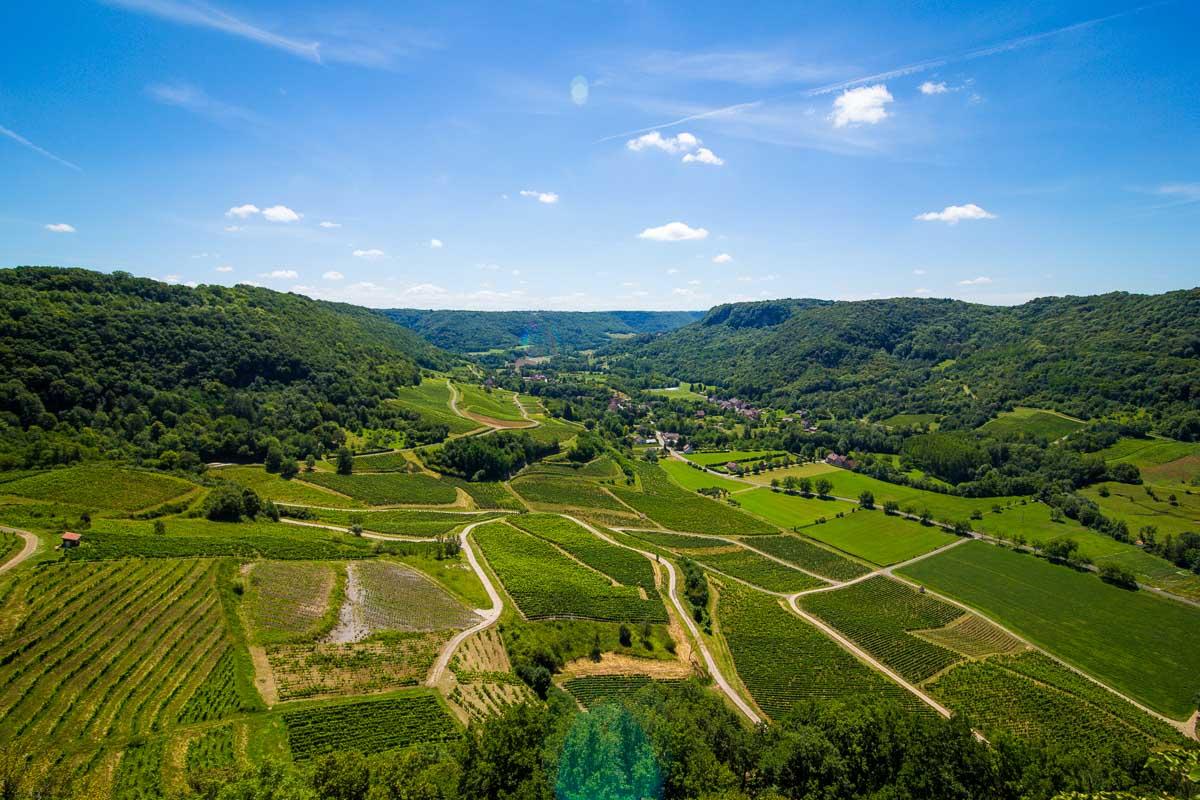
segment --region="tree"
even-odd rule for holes
[[[264,468],[269,473],[280,473],[284,458],[281,447],[278,441],[273,441],[268,446],[267,452],[264,461]]]
[[[311,781],[313,788],[322,800],[365,800],[370,787],[370,776],[367,763],[362,754],[356,751],[347,751],[324,755],[314,763]]]
[[[803,495],[808,496],[812,495],[813,483],[811,479],[804,477],[799,480],[799,490]]]
[[[204,507],[205,518],[214,521],[236,522],[240,520],[243,514],[243,498],[241,489],[231,484],[224,484],[211,491],[205,500]]]
[[[829,496],[829,492],[832,490],[833,486],[832,482],[826,478],[819,478],[815,484],[817,495],[822,498],[825,498]]]
[[[870,490],[865,490],[859,494],[859,502],[862,507],[868,509],[873,509],[875,506],[875,499],[873,494]]]
[[[884,513],[888,515],[896,515],[899,511],[899,505],[897,501],[889,499],[884,502],[883,507]]]
[[[310,452],[305,459],[305,472],[313,472],[315,468],[316,459],[314,454]]]
[[[349,449],[343,446],[337,451],[336,472],[341,475],[348,475],[352,474],[354,465],[353,461],[353,457]]]
[[[293,478],[300,472],[296,461],[291,458],[287,458],[282,461],[279,472],[282,478],[291,480]]]
[[[621,624],[619,628],[619,642],[624,647],[630,647],[632,644],[632,633],[627,624]]]
[[[166,534],[167,530],[165,522],[160,519],[154,521],[153,530],[154,534],[158,535],[162,535]]]
[[[630,712],[621,705],[600,705],[588,713],[577,715],[563,743],[559,759],[555,793],[558,800],[638,800],[660,796],[663,779],[653,748],[645,732]]]

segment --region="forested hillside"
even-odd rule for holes
[[[616,311],[604,312],[508,311],[499,312],[392,309],[381,312],[390,319],[420,334],[439,347],[461,353],[486,351],[495,348],[511,348],[531,344],[536,352],[548,352],[556,349],[575,350],[601,347],[613,340],[610,334],[623,335],[657,333],[678,328],[702,317],[704,312]]]
[[[246,286],[174,286],[118,272],[110,275],[78,269],[28,267],[0,270],[0,458],[6,466],[57,464],[95,455],[126,455],[174,462],[258,459],[276,437],[292,454],[320,453],[340,443],[342,427],[376,424],[387,418],[402,427],[401,412],[380,402],[398,386],[418,383],[420,367],[446,364],[449,357],[406,330],[365,309]]]
[[[699,322],[669,333],[614,345],[615,363],[637,373],[658,373],[680,380],[719,385],[732,394],[788,407],[807,407],[841,416],[884,418],[897,412],[958,414],[978,425],[997,410],[1017,403],[1052,408],[1083,417],[1147,409],[1163,433],[1188,440],[1200,436],[1200,324],[1200,288],[1150,296],[1118,293],[1089,297],[1042,298],[1016,307],[991,307],[950,300],[900,298],[854,302],[786,300],[716,306]]]

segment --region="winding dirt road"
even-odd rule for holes
[[[14,533],[21,537],[24,541],[24,545],[21,551],[2,565],[0,565],[0,574],[14,568],[32,556],[36,551],[39,544],[39,540],[37,536],[30,532],[5,526],[0,526],[0,531]]]
[[[458,646],[470,636],[490,627],[498,621],[503,609],[503,600],[487,574],[480,564],[469,540],[470,531],[487,521],[471,524],[460,533],[461,546],[471,567],[479,578],[492,603],[492,608],[475,610],[484,618],[478,623],[458,633],[444,646],[426,680],[426,685],[435,686],[441,678]]]

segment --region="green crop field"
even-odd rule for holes
[[[1013,411],[1000,413],[997,417],[984,424],[979,430],[986,434],[996,437],[1010,436],[1022,434],[1047,439],[1053,441],[1076,431],[1084,426],[1085,422],[1051,411],[1025,407],[1016,407]]]
[[[515,400],[513,393],[504,389],[487,390],[475,385],[456,382],[456,386],[460,392],[459,409],[502,422],[524,422],[525,420]]]
[[[1167,439],[1143,439],[1125,438],[1099,453],[1109,462],[1127,462],[1139,467],[1144,479],[1152,482],[1175,483],[1187,483],[1200,475],[1200,443],[1181,442]]]
[[[663,470],[654,465],[638,463],[635,467],[641,486],[641,491],[623,486],[615,486],[612,490],[620,499],[662,526],[670,529],[721,535],[775,534],[778,530],[755,517],[743,513],[723,502],[709,499],[683,489],[671,480]]]
[[[461,434],[480,428],[480,424],[454,413],[449,406],[450,392],[446,380],[441,378],[425,378],[419,386],[398,388],[395,393],[395,398],[389,402],[416,413],[427,422],[446,426],[451,434]]]
[[[360,455],[355,457],[353,461],[353,473],[358,474],[384,472],[413,472],[417,467],[409,458],[405,451],[391,451],[380,453]]]
[[[856,504],[840,500],[809,498],[777,492],[766,487],[739,493],[736,498],[744,509],[759,516],[784,529],[793,529],[810,525],[822,518],[832,519],[839,513],[848,512],[856,508]]]
[[[245,603],[246,614],[255,638],[259,643],[310,640],[327,631],[334,621],[330,613],[334,608],[332,602],[335,598],[333,591],[344,568],[323,562],[282,562],[266,561],[255,564],[249,574]]]
[[[389,505],[445,505],[455,503],[457,496],[454,484],[423,474],[380,473],[376,474],[342,475],[334,473],[314,472],[303,474],[303,480],[329,489],[374,506]]]
[[[659,388],[647,390],[648,394],[660,397],[691,402],[704,402],[708,397],[702,393],[706,387],[698,384],[680,383],[678,386]],[[698,386],[702,391],[698,392],[694,390]]]
[[[869,572],[870,568],[799,536],[784,534],[786,535],[757,537],[750,543],[752,547],[780,558],[819,575],[838,581],[853,579]]]
[[[883,576],[878,576],[843,588],[804,596],[801,600],[803,608],[837,629],[881,662],[914,683],[922,681],[961,659],[957,653],[913,635],[910,631],[941,628],[964,615],[961,609],[916,591],[907,585]]]
[[[650,599],[658,597],[653,567],[646,558],[627,549],[609,544],[573,522],[555,515],[528,514],[515,517],[510,522],[523,530],[558,546],[592,568],[602,572],[623,585],[642,588]]]
[[[358,521],[366,531],[398,536],[429,537],[450,533],[470,523],[496,518],[499,514],[492,512],[467,514],[451,512],[416,509],[394,509],[357,511],[320,509],[310,512],[315,514],[317,522],[348,528]],[[294,516],[297,511],[286,506],[280,506],[281,513],[285,516]]]
[[[682,681],[675,680],[656,681],[645,675],[590,675],[571,678],[563,682],[563,687],[586,708],[591,708],[605,703],[619,701],[623,698],[636,694],[641,689],[654,683],[677,684]]]
[[[490,565],[523,614],[531,620],[557,617],[600,620],[666,622],[666,612],[657,594],[651,599],[642,599],[638,586],[613,585],[612,580],[564,555],[551,544],[502,522],[492,522],[475,529],[473,533]]]
[[[785,593],[792,593],[825,585],[821,580],[748,550],[730,547],[718,552],[685,550],[681,552],[695,561],[725,574],[770,591]]]
[[[633,515],[631,511],[599,485],[584,479],[541,474],[533,474],[526,476],[521,476],[511,481],[511,488],[528,503],[555,509],[561,508],[602,509],[613,512]]]
[[[1083,573],[982,542],[970,542],[902,569],[905,575],[972,606],[1090,674],[1171,717],[1182,719],[1194,710],[1195,676],[1200,673],[1200,610],[1140,592],[1132,593],[1106,584],[1090,573]]]
[[[860,510],[822,524],[813,525],[803,529],[805,535],[870,562],[886,566],[910,559],[954,542],[955,536],[938,527],[923,525],[917,521],[885,514],[881,511]]]
[[[1160,742],[1175,743],[1180,740],[1174,730],[1112,694],[1063,668],[1040,654],[1029,653],[1018,656],[962,663],[930,684],[929,689],[934,696],[956,712],[965,714],[988,736],[1001,732],[1044,743],[1080,741],[1090,746],[1103,746],[1115,741],[1137,741],[1155,744]]]
[[[703,488],[720,488],[730,492],[735,492],[749,488],[748,484],[715,475],[692,466],[685,462],[674,459],[663,459],[658,462],[660,467],[673,479],[684,488],[693,491]]]
[[[368,754],[407,747],[418,743],[444,741],[459,736],[457,725],[435,695],[428,693],[412,693],[382,699],[321,706],[283,713],[282,718],[286,727],[288,743],[294,758],[304,760],[335,750],[355,750]]]
[[[279,503],[344,508],[363,507],[363,503],[302,481],[304,478],[317,473],[302,473],[296,479],[286,480],[276,474],[268,473],[260,466],[237,466],[217,468],[210,471],[213,476],[225,479],[254,490],[264,499]]]
[[[160,473],[136,470],[101,464],[89,464],[36,473],[2,484],[2,493],[11,495],[101,509],[132,511],[154,507],[183,496],[196,487],[187,481]]]
[[[689,460],[702,466],[724,465],[729,462],[744,462],[755,461],[774,456],[785,455],[780,451],[754,451],[732,450],[734,451],[710,452],[694,452],[686,456]]]
[[[777,598],[727,582],[721,591],[717,611],[721,633],[727,643],[739,676],[759,707],[770,716],[778,718],[802,701],[846,699],[856,696],[892,697],[911,709],[920,702],[905,690],[868,667],[808,623],[780,606]]]

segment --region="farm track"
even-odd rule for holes
[[[0,574],[14,568],[32,556],[38,548],[39,540],[35,534],[24,530],[0,525],[0,530],[16,534],[24,540],[24,546],[16,555],[0,566]]]
[[[531,418],[514,394],[514,402],[525,421],[520,422],[501,420],[461,409],[457,406],[461,396],[453,381],[448,381],[450,393],[449,407],[455,414],[463,418],[487,427],[489,429],[478,435],[485,435],[502,430],[517,430],[538,427],[541,423]],[[467,436],[476,434],[476,432],[470,432],[462,435]]]
[[[492,608],[476,610],[484,617],[479,623],[455,635],[443,648],[428,675],[425,685],[435,687],[442,677],[457,647],[470,636],[494,625],[499,619],[503,609],[503,600],[486,572],[480,564],[470,542],[469,535],[474,528],[485,523],[479,522],[468,526],[459,535],[462,548],[472,569],[479,578],[492,603]]]

